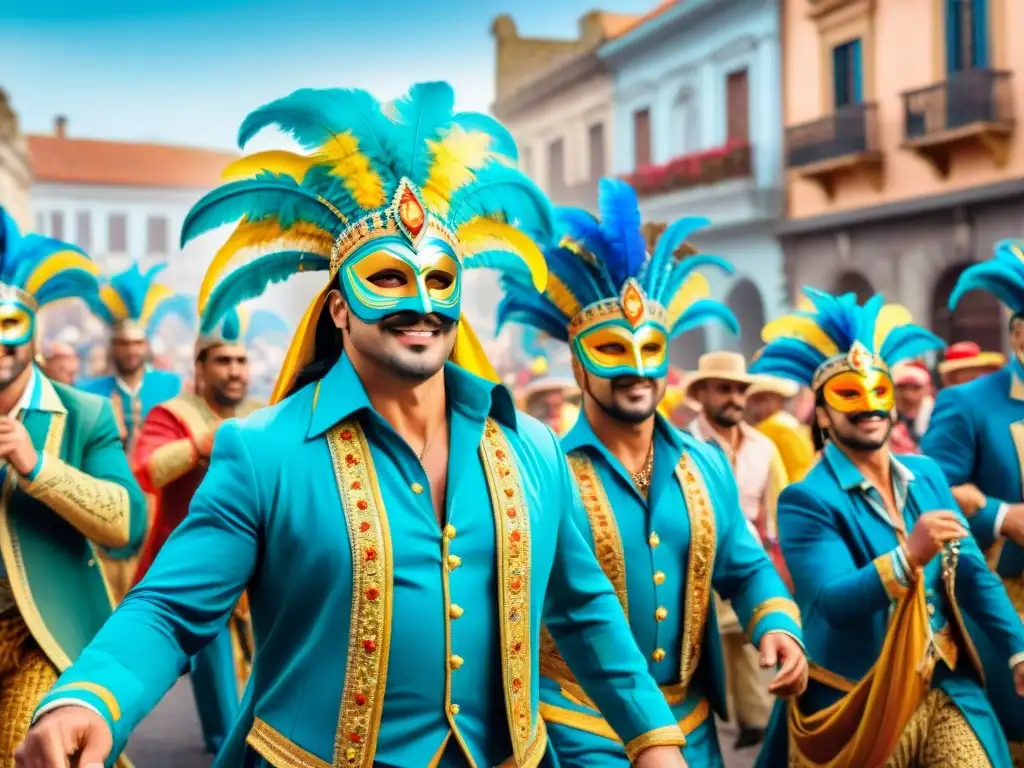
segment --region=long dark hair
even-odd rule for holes
[[[827,431],[819,426],[817,419],[817,408],[826,406],[823,387],[820,387],[815,393],[815,408],[812,412],[811,427],[812,436],[815,453],[819,453],[823,450],[828,439]]]
[[[335,324],[325,304],[317,321],[315,331],[314,354],[313,360],[301,369],[285,396],[290,396],[308,384],[318,381],[323,378],[332,367],[337,363],[344,351],[342,333]],[[336,279],[332,282],[331,289],[338,289],[338,284]]]

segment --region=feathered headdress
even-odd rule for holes
[[[736,318],[726,305],[710,299],[709,281],[696,270],[711,265],[731,274],[733,268],[724,258],[708,255],[691,255],[679,260],[674,254],[695,231],[711,223],[702,217],[686,217],[669,226],[659,239],[653,255],[648,256],[636,194],[628,183],[607,177],[599,180],[598,199],[599,219],[583,209],[563,208],[556,210],[559,240],[544,250],[549,270],[547,287],[542,293],[515,273],[501,277],[505,295],[498,308],[498,326],[511,320],[534,327],[564,341],[605,318],[624,315],[634,327],[648,319],[663,325],[670,339],[713,320],[724,323],[733,333],[739,332]]]
[[[208,269],[200,291],[199,307],[204,323],[215,324],[228,309],[300,271],[321,270],[334,277],[352,251],[376,237],[401,234],[414,244],[427,229],[450,242],[463,268],[489,267],[518,273],[542,289],[547,275],[538,247],[515,226],[542,234],[551,230],[550,204],[537,187],[516,169],[517,151],[510,135],[496,120],[479,113],[454,113],[454,94],[448,83],[434,82],[415,85],[404,98],[382,104],[365,90],[303,89],[258,109],[245,118],[238,135],[241,147],[264,128],[273,125],[294,137],[308,154],[279,151],[258,152],[233,163],[224,173],[233,180],[205,196],[190,212],[183,226],[182,243],[223,224],[242,220]],[[316,324],[324,307],[329,284],[310,306],[289,351],[274,393],[275,402],[288,391],[301,366],[312,360]],[[465,319],[460,324],[453,360],[498,381]]]
[[[77,246],[37,234],[21,234],[14,220],[6,210],[0,207],[0,301],[19,303],[32,316],[43,306],[62,299],[81,298],[88,301],[95,296],[98,289],[99,267]]]
[[[167,303],[176,295],[172,289],[155,281],[158,274],[165,269],[166,264],[156,265],[143,272],[138,263],[134,262],[129,268],[111,277],[101,285],[98,294],[89,303],[93,313],[114,329],[115,333],[148,336],[156,329],[166,313],[174,310],[176,305]]]
[[[948,303],[950,310],[954,310],[961,299],[966,293],[977,290],[985,291],[996,297],[1015,315],[1024,314],[1024,241],[1007,239],[996,244],[994,256],[991,260],[969,266],[960,275],[950,295]]]
[[[872,369],[887,372],[897,363],[946,346],[944,342],[931,332],[913,324],[909,310],[899,304],[885,304],[883,296],[877,294],[862,305],[858,304],[855,294],[849,293],[837,297],[825,292],[805,287],[804,293],[813,308],[794,312],[768,323],[763,329],[762,338],[766,345],[759,353],[750,368],[751,373],[772,375],[793,381],[816,390],[830,378],[845,371],[863,372]]]

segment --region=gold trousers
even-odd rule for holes
[[[885,767],[890,768],[991,768],[991,763],[985,750],[961,711],[944,691],[933,689],[928,692],[908,723]]]
[[[20,615],[13,613],[0,618],[0,768],[15,768],[14,752],[26,735],[36,708],[58,679],[58,670],[43,653],[33,639]]]

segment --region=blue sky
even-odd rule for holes
[[[431,2],[359,0],[0,0],[0,86],[8,92],[25,132],[50,132],[55,114],[67,115],[72,136],[180,143],[232,148],[237,127],[247,111],[300,87],[365,87],[384,99],[397,95],[417,80],[445,79],[455,86],[461,109],[486,109],[493,95],[494,44],[489,30],[495,15],[510,12],[524,36],[574,37],[577,18],[592,8],[596,0],[435,0]],[[657,0],[608,0],[612,11],[642,13],[657,4]]]

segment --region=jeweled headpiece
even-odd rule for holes
[[[93,313],[110,326],[116,336],[135,336],[141,338],[148,338],[168,314],[174,314],[177,308],[174,302],[175,292],[165,285],[156,282],[156,277],[166,268],[166,264],[158,264],[144,271],[136,261],[129,268],[112,276],[101,284],[98,294],[89,303]]]
[[[513,273],[543,289],[547,272],[538,246],[517,227],[546,236],[553,226],[550,205],[538,188],[515,167],[518,153],[508,131],[488,115],[454,112],[454,94],[449,84],[436,82],[415,85],[404,98],[383,104],[363,90],[301,90],[256,110],[245,119],[239,133],[240,146],[270,124],[292,135],[309,154],[280,151],[261,152],[238,160],[224,174],[237,179],[207,194],[186,217],[182,243],[223,224],[242,219],[209,267],[198,297],[204,325],[217,322],[227,309],[300,271],[323,270],[331,279],[309,308],[292,343],[274,393],[275,402],[287,392],[301,367],[312,360],[315,329],[333,281],[337,279],[351,310],[366,323],[400,311],[433,312],[460,324],[452,360],[498,381],[460,310],[462,269],[489,267]],[[389,270],[401,278],[399,286],[383,287],[370,278]]]
[[[35,332],[35,315],[41,307],[63,299],[80,298],[89,301],[98,291],[98,266],[78,247],[55,239],[35,234],[22,235],[13,219],[7,211],[0,207],[0,321],[0,345],[19,346],[32,340]]]
[[[606,378],[627,374],[658,378],[668,373],[667,343],[670,339],[713,320],[723,322],[733,333],[739,332],[735,316],[724,304],[710,299],[708,280],[696,269],[711,265],[731,274],[732,266],[721,257],[696,254],[677,259],[676,252],[694,231],[710,224],[705,218],[687,217],[666,228],[652,255],[648,256],[636,194],[625,181],[607,178],[599,180],[597,218],[582,209],[557,209],[557,239],[543,250],[549,271],[547,287],[542,293],[514,274],[501,278],[505,295],[498,308],[498,325],[512,320],[539,329],[572,345],[575,359],[594,375]]]

